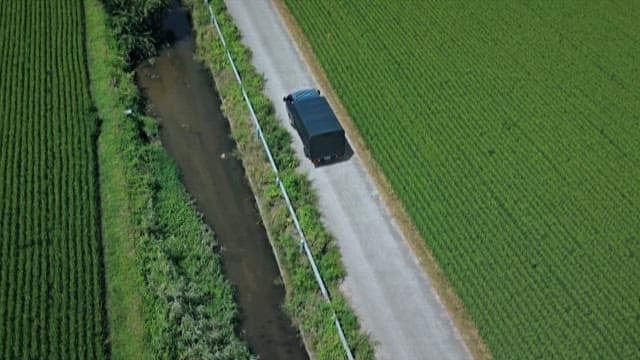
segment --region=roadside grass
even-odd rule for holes
[[[232,135],[238,145],[239,155],[242,160],[281,271],[287,292],[284,308],[301,330],[307,348],[318,359],[342,359],[345,355],[332,319],[331,309],[321,295],[306,257],[300,252],[299,241],[285,204],[275,183],[275,179],[261,144],[257,138],[239,87],[234,78],[227,59],[216,33],[211,25],[208,11],[201,1],[186,0],[192,10],[194,29],[197,34],[197,53],[199,58],[211,71],[222,99],[224,113],[230,120]],[[333,308],[341,322],[354,356],[359,359],[369,359],[374,357],[373,348],[367,336],[360,331],[357,318],[340,292],[338,287],[345,273],[335,241],[322,224],[316,204],[316,198],[306,177],[296,172],[298,161],[292,148],[289,134],[274,116],[273,105],[262,92],[264,80],[256,71],[250,61],[250,52],[240,41],[239,32],[226,12],[222,1],[212,1],[212,6],[243,79],[243,83],[250,97],[290,197],[326,285],[331,295]]]

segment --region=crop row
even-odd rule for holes
[[[38,2],[11,0],[0,3],[0,54],[0,143],[0,358],[28,357],[33,358],[101,358],[105,356],[103,317],[104,305],[101,296],[96,177],[93,135],[96,130],[95,118],[91,112],[83,47],[82,1],[56,1]]]
[[[328,76],[362,136],[470,314],[495,358],[560,355],[621,357],[640,354],[636,339],[640,336],[639,278],[640,228],[640,120],[639,74],[634,59],[640,48],[636,39],[639,28],[627,9],[639,9],[633,2],[603,8],[598,4],[580,5],[580,12],[571,4],[474,4],[427,2],[375,2],[368,6],[334,1],[310,2],[287,0],[287,5],[303,29]]]

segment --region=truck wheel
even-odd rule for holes
[[[290,124],[295,130],[296,128],[296,127],[290,112],[287,112],[288,117],[290,122]]]

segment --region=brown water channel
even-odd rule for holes
[[[157,58],[140,66],[136,71],[138,84],[147,98],[149,112],[160,120],[161,127],[160,136],[163,145],[179,166],[185,186],[196,201],[196,206],[203,215],[206,223],[213,229],[220,244],[224,273],[235,288],[241,315],[240,335],[248,344],[252,351],[263,359],[308,359],[297,331],[280,308],[284,294],[277,265],[255,204],[253,195],[247,183],[241,162],[230,155],[236,146],[230,136],[227,120],[221,114],[219,97],[209,74],[202,65],[194,60],[194,42],[187,11],[175,3],[173,9],[168,13],[163,25],[165,29],[171,31],[172,45],[161,51]]]

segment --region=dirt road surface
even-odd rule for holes
[[[348,275],[342,286],[342,290],[355,310],[364,329],[373,338],[377,359],[468,359],[470,355],[432,286],[381,200],[371,178],[365,170],[357,154],[346,161],[315,169],[303,154],[302,145],[295,131],[289,126],[282,98],[286,93],[299,89],[317,85],[273,4],[267,0],[226,0],[228,10],[242,33],[243,41],[253,51],[253,64],[266,78],[266,94],[276,106],[277,115],[293,135],[294,147],[302,161],[301,170],[307,173],[319,197],[319,205],[325,224],[337,240]]]

